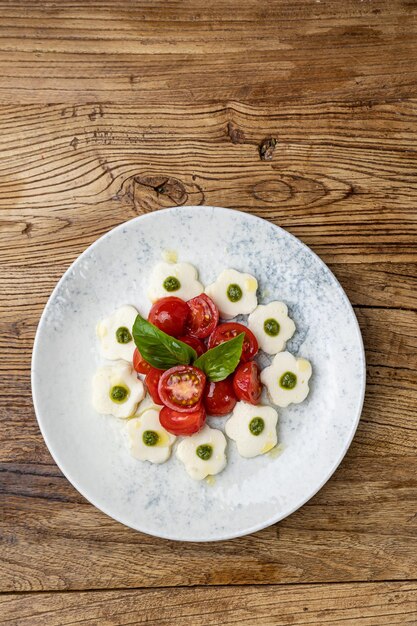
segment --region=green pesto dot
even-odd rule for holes
[[[154,431],[150,430],[145,430],[142,435],[143,443],[148,446],[156,446],[160,438],[158,433]]]
[[[181,286],[180,282],[177,278],[173,276],[168,276],[163,283],[163,286],[165,290],[169,292],[173,292],[179,290]]]
[[[260,435],[263,431],[265,427],[265,423],[263,419],[260,417],[255,417],[250,421],[249,425],[249,429],[252,434],[256,436]]]
[[[112,401],[118,403],[122,403],[126,401],[128,397],[129,393],[129,390],[125,387],[121,385],[116,385],[111,388],[110,393],[110,397]]]
[[[287,371],[281,377],[279,381],[279,383],[282,388],[287,390],[291,390],[296,386],[297,382],[297,377],[293,372]]]
[[[280,326],[276,319],[272,319],[274,318],[270,318],[264,321],[264,330],[266,334],[272,337],[276,337],[278,335],[280,330]]]
[[[197,455],[200,459],[205,460],[209,460],[211,457],[213,453],[213,449],[211,445],[207,444],[202,444],[197,447],[196,452]]]
[[[231,302],[238,302],[242,297],[242,291],[241,287],[237,284],[230,284],[227,289],[227,296]]]
[[[126,344],[132,341],[132,336],[130,332],[127,327],[119,327],[116,331],[116,338],[118,343],[122,344]]]

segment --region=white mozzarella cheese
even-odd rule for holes
[[[194,480],[202,480],[207,476],[217,474],[223,470],[226,465],[226,457],[225,453],[226,443],[226,439],[220,430],[211,428],[207,424],[199,432],[183,439],[178,446],[177,451],[178,458],[184,463],[187,472]]]
[[[295,325],[292,319],[288,315],[288,309],[284,302],[275,301],[265,305],[258,305],[256,309],[249,315],[248,322],[248,326],[257,338],[259,346],[263,351],[269,354],[275,354],[285,349],[286,343],[293,335],[295,331]]]
[[[148,296],[152,303],[164,297],[173,296],[178,297],[186,301],[191,299],[204,292],[204,287],[198,280],[198,272],[194,266],[186,262],[174,263],[161,262],[154,266],[149,281]]]
[[[126,426],[129,440],[129,448],[133,457],[142,461],[147,461],[159,464],[167,461],[171,453],[171,448],[176,439],[176,437],[164,429],[159,422],[159,411],[154,409],[146,409],[140,416],[129,420]]]
[[[240,314],[247,314],[252,312],[257,306],[257,298],[256,293],[258,286],[256,278],[249,274],[240,272],[233,269],[226,269],[220,274],[215,282],[205,288],[205,292],[215,303],[219,309],[220,315],[223,319],[231,319]]]
[[[308,382],[312,374],[312,368],[310,362],[303,358],[297,358],[288,352],[282,352],[276,354],[270,366],[265,368],[261,373],[260,377],[262,382],[266,387],[271,400],[275,404],[281,407],[286,407],[291,403],[301,403],[307,396],[309,392],[309,387]]]
[[[122,359],[126,361],[132,362],[133,354],[135,347],[132,335],[132,327],[139,312],[132,306],[126,305],[117,309],[113,314],[99,322],[96,328],[96,333],[99,339],[101,353],[104,358],[111,360],[115,360]]]
[[[241,401],[236,404],[231,417],[227,422],[225,428],[226,434],[232,439],[236,441],[238,451],[240,455],[247,458],[251,458],[265,453],[274,448],[277,443],[277,429],[278,413],[273,407],[269,406],[259,405],[255,406],[251,404]]]
[[[144,386],[141,380],[138,379],[131,365],[125,361],[118,361],[111,365],[100,367],[95,374],[93,378],[93,405],[96,411],[103,414],[110,414],[119,418],[127,418],[133,415],[137,408],[138,404],[144,397]]]

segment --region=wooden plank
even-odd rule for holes
[[[307,101],[405,98],[415,94],[417,65],[415,3],[396,0],[377,0],[371,3],[347,2],[307,2],[303,0],[272,0],[265,5],[253,0],[215,0],[209,3],[199,0],[184,4],[180,1],[127,3],[123,0],[86,4],[82,2],[36,3],[27,1],[12,5],[5,0],[0,3],[0,101],[7,103],[21,102],[112,101],[138,103],[206,102],[235,100],[276,104],[285,101]]]
[[[0,263],[9,272],[21,271],[26,275],[29,264],[38,274],[38,268],[52,257],[61,271],[91,242],[115,225],[139,214],[175,204],[202,204],[226,206],[252,212],[286,228],[299,237],[330,263],[415,263],[417,249],[417,212],[414,207],[417,194],[417,153],[414,148],[417,102],[409,102],[362,106],[327,104],[309,107],[299,106],[257,109],[243,105],[175,108],[102,105],[1,108],[0,113],[0,241],[5,247],[0,254]],[[261,161],[258,148],[266,136],[278,137],[278,143],[272,161]]]
[[[357,311],[358,318],[366,347],[367,364],[384,367],[399,368],[405,367],[411,369],[415,375],[417,367],[417,337],[416,333],[417,321],[417,311],[411,311],[364,308]]]
[[[202,623],[206,626],[230,625],[247,626],[287,626],[291,624],[314,626],[328,624],[335,626],[388,626],[414,624],[417,610],[417,586],[415,582],[389,583],[280,586],[217,587],[211,588],[142,590],[6,595],[0,597],[0,608],[2,612],[4,625],[18,624],[22,626],[63,626],[77,623],[88,624],[116,624],[121,625],[145,623],[149,626],[193,626],[197,623]]]
[[[366,307],[401,308],[413,310],[417,310],[417,263],[401,264],[397,263],[375,264],[363,264],[330,264],[330,267],[342,285],[353,305],[359,307]]]

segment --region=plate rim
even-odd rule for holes
[[[362,413],[366,388],[366,355],[359,323],[352,305],[345,291],[337,278],[321,257],[300,239],[280,226],[266,219],[245,211],[229,208],[207,205],[182,205],[160,209],[140,215],[120,223],[96,239],[75,258],[59,279],[48,298],[38,322],[32,349],[31,364],[31,390],[34,409],[37,422],[44,441],[51,456],[61,472],[70,483],[89,503],[103,513],[124,526],[154,537],[180,542],[208,543],[228,540],[252,534],[279,522],[288,517],[301,508],[318,493],[333,475],[343,460],[350,447],[358,427]],[[321,482],[301,501],[287,511],[270,517],[266,520],[245,529],[240,532],[224,532],[221,536],[205,538],[192,536],[185,538],[162,532],[154,533],[148,530],[144,530],[123,521],[106,507],[95,503],[93,498],[85,493],[83,489],[64,470],[54,452],[42,423],[36,390],[35,377],[36,362],[39,349],[41,331],[45,321],[48,309],[61,285],[77,263],[96,246],[118,230],[133,222],[152,218],[157,213],[175,213],[183,209],[192,210],[211,210],[216,212],[240,215],[245,215],[249,220],[265,222],[275,228],[286,236],[293,239],[314,257],[319,264],[334,280],[353,319],[355,332],[359,345],[362,371],[361,372],[358,409],[345,442],[343,448]]]

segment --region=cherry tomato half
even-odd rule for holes
[[[165,333],[175,337],[185,334],[185,328],[190,312],[189,308],[186,302],[176,297],[166,297],[160,299],[153,304],[148,317],[148,321],[156,326]]]
[[[157,404],[162,405],[163,403],[159,395],[158,389],[158,385],[161,377],[164,371],[151,367],[149,372],[146,374],[145,381],[145,385],[154,402]]]
[[[260,380],[258,365],[255,362],[251,361],[246,363],[241,363],[236,370],[234,375],[233,384],[234,391],[238,399],[255,405],[259,403],[262,390],[262,384]]]
[[[197,368],[187,365],[178,365],[163,372],[158,385],[158,392],[163,404],[174,410],[181,412],[188,412],[196,410],[199,408],[206,380],[205,374]]]
[[[147,374],[152,368],[152,366],[143,358],[141,354],[137,348],[135,348],[133,356],[133,367],[135,371],[141,374]]]
[[[199,431],[203,426],[206,419],[206,415],[204,407],[201,405],[197,410],[190,412],[185,412],[177,411],[167,407],[163,407],[160,412],[159,419],[162,426],[169,432],[175,435],[191,435]]]
[[[208,382],[204,390],[203,401],[207,414],[212,415],[217,415],[221,416],[230,413],[233,409],[237,401],[233,386],[233,377],[229,377],[224,380],[217,382]]]
[[[200,339],[208,337],[213,331],[217,325],[219,318],[219,312],[217,307],[213,301],[205,294],[202,294],[186,302],[190,311],[189,319],[187,325],[187,334]]]
[[[206,351],[206,347],[204,343],[199,339],[195,337],[188,336],[186,335],[187,336],[182,336],[178,337],[178,339],[190,346],[196,351],[198,357]]]
[[[258,343],[256,338],[252,332],[245,326],[239,323],[231,322],[227,322],[219,325],[210,336],[208,342],[208,348],[212,348],[222,343],[235,337],[244,331],[245,337],[243,344],[243,348],[241,358],[241,362],[246,362],[252,359],[258,353]]]

